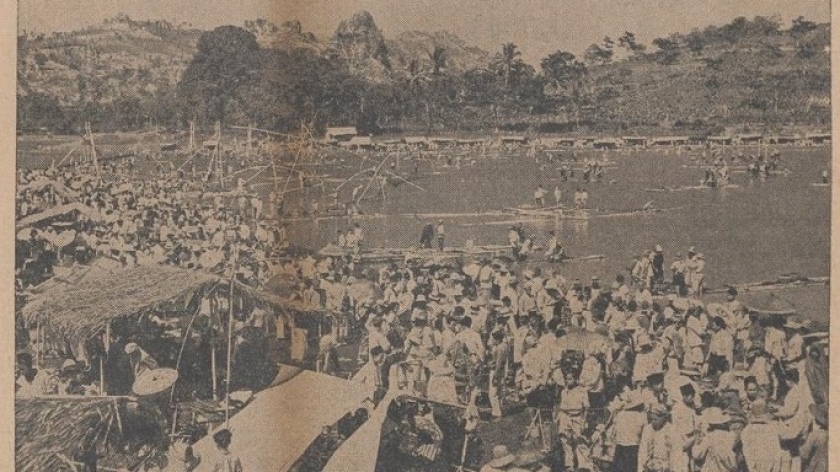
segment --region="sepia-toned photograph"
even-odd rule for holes
[[[19,0],[17,13],[16,140],[14,240],[14,465],[21,472],[823,472],[829,471],[829,319],[832,194],[831,9],[830,0],[744,1],[429,0],[169,2]]]

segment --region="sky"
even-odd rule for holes
[[[276,23],[294,19],[300,21],[304,29],[324,38],[331,36],[340,22],[360,10],[368,10],[387,38],[409,30],[446,30],[456,33],[468,43],[492,52],[500,50],[503,43],[512,42],[518,45],[526,61],[536,65],[542,57],[561,49],[580,55],[587,46],[608,36],[615,39],[625,31],[632,31],[640,41],[649,45],[652,39],[707,26],[724,24],[739,16],[751,19],[758,15],[779,17],[786,28],[792,19],[801,16],[816,22],[828,22],[830,17],[830,0],[524,0],[376,0],[341,1],[331,0],[240,0],[221,2],[210,0],[44,0],[19,0],[19,30],[43,32],[74,30],[124,13],[137,20],[162,19],[176,23],[185,22],[206,30],[225,24],[242,25],[246,19],[266,18]]]

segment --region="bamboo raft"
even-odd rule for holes
[[[650,188],[646,188],[643,190],[650,192],[673,192],[677,191],[700,190],[724,189],[739,188],[741,187],[736,184],[729,184],[722,186],[696,185],[692,186],[666,187]]]
[[[382,247],[374,248],[365,248],[357,252],[353,250],[330,245],[320,250],[319,255],[327,257],[352,257],[362,263],[381,263],[394,262],[417,259],[426,260],[444,260],[459,259],[465,257],[496,257],[509,254],[511,250],[510,246],[492,245],[467,247],[463,248],[459,247],[444,248],[443,251],[433,248],[386,248]]]
[[[554,207],[542,209],[535,209],[517,208],[507,209],[505,210],[519,215],[538,218],[553,218],[573,220],[587,220],[594,218],[626,217],[633,216],[648,216],[680,209],[683,207],[663,208],[655,208],[646,206],[641,208],[626,210],[584,209],[565,209],[558,207]]]
[[[740,291],[770,291],[789,288],[812,286],[828,286],[830,282],[830,277],[826,276],[816,277],[808,277],[797,274],[782,274],[777,279],[768,281],[754,282],[732,285]],[[723,288],[707,289],[704,294],[717,294],[726,293],[729,287],[721,287]]]
[[[326,257],[353,257],[359,262],[368,264],[397,262],[413,260],[419,260],[427,263],[441,263],[468,258],[486,257],[491,258],[506,256],[510,256],[512,249],[507,245],[489,245],[466,247],[456,247],[446,248],[442,251],[435,248],[377,248],[363,249],[356,253],[351,249],[341,248],[333,245],[329,245],[319,251],[319,255]],[[601,260],[607,257],[603,254],[563,257],[562,262],[587,261]],[[541,248],[534,247],[535,252]]]

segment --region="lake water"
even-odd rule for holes
[[[460,213],[492,211],[532,203],[533,191],[539,183],[549,192],[547,202],[553,202],[552,189],[559,183],[565,204],[571,203],[575,188],[587,186],[590,208],[633,211],[653,199],[655,207],[677,209],[648,216],[594,218],[588,221],[550,220],[522,223],[538,244],[547,239],[546,230],[555,229],[570,255],[605,254],[607,259],[596,262],[567,262],[560,267],[564,276],[586,280],[593,275],[609,282],[641,252],[660,243],[665,249],[666,265],[692,245],[706,256],[706,287],[776,279],[781,273],[796,272],[809,276],[828,276],[830,264],[830,188],[810,186],[830,164],[830,148],[781,148],[782,166],[793,171],[789,176],[772,176],[765,181],[751,179],[744,173],[734,173],[730,181],[739,188],[653,192],[644,190],[653,187],[697,185],[704,170],[690,167],[689,153],[678,155],[673,151],[612,152],[607,156],[618,163],[618,168],[608,168],[604,183],[560,182],[557,164],[541,166],[523,158],[492,161],[480,160],[473,166],[452,169],[414,181],[426,191],[405,184],[389,189],[388,202],[370,201],[363,208],[364,212],[394,215],[416,213]],[[408,216],[360,219],[368,246],[405,247],[416,245],[422,225],[435,220]],[[500,224],[511,216],[445,218],[447,245],[463,246],[469,238],[477,244],[505,244],[508,225]],[[334,238],[337,229],[346,229],[351,222],[346,219],[328,219],[320,222],[293,222],[291,234],[296,243],[319,248]],[[820,322],[828,319],[828,289],[793,289],[784,291],[796,305],[808,306],[809,316]]]

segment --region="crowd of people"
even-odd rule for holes
[[[195,270],[218,271],[235,264],[243,283],[258,287],[277,275],[296,283],[295,299],[329,314],[317,344],[317,370],[365,384],[376,403],[395,390],[433,402],[464,407],[467,417],[506,418],[524,404],[531,418],[514,453],[508,444],[488,444],[492,457],[480,471],[533,470],[652,472],[818,472],[827,470],[827,364],[824,338],[809,334],[810,325],[748,309],[731,287],[725,303],[703,302],[705,257],[693,247],[667,265],[661,245],[639,255],[629,270],[605,284],[598,278],[569,280],[562,275],[563,246],[552,232],[542,265],[528,260],[534,243],[514,226],[508,236],[514,258],[478,258],[450,264],[394,263],[368,267],[352,256],[362,250],[364,235],[359,223],[337,233],[338,245],[347,257],[299,256],[272,267],[271,262],[287,248],[286,226],[266,223],[278,210],[277,198],[268,198],[268,207],[242,183],[235,192],[206,192],[206,179],[188,179],[172,171],[170,178],[144,179],[135,177],[132,159],[112,164],[110,179],[93,178],[90,168],[20,171],[16,207],[19,220],[78,203],[64,216],[52,214],[49,226],[28,226],[17,237],[16,283],[20,292],[53,276],[58,265],[105,263],[116,267],[163,263]],[[51,389],[55,393],[96,394],[97,381],[82,364],[66,362]],[[31,354],[19,356],[18,393],[26,396],[40,385]],[[442,221],[424,227],[420,246],[443,250],[446,230]],[[135,372],[150,362],[138,345],[123,348]],[[350,366],[341,360],[337,349],[358,343],[358,356]],[[536,206],[544,207],[547,192],[540,185],[533,194]],[[575,207],[586,207],[586,189],[575,193]],[[588,170],[596,180],[604,166],[593,160]],[[221,452],[228,451],[229,434],[215,439]],[[429,434],[425,446],[444,440],[440,434]],[[561,203],[560,187],[554,189],[555,204]]]
[[[587,282],[565,279],[558,270],[488,258],[453,266],[393,265],[364,273],[339,258],[321,261],[310,270],[300,298],[316,301],[319,291],[324,308],[340,315],[318,344],[322,370],[339,375],[335,349],[358,332],[363,336],[355,380],[367,384],[378,401],[392,388],[435,402],[468,405],[474,393],[492,418],[503,418],[516,404],[527,403],[535,419],[528,431],[537,430],[540,463],[551,470],[678,471],[768,471],[825,470],[826,384],[823,345],[812,341],[808,325],[778,316],[760,316],[740,303],[737,289],[730,288],[726,303],[701,302],[704,259],[693,247],[666,272],[662,247],[642,254],[629,274],[620,274],[606,287],[596,277]],[[514,470],[513,455],[494,447],[494,459],[481,471]],[[534,454],[530,445],[523,453]]]
[[[244,280],[255,287],[270,278],[270,259],[288,246],[284,225],[267,224],[273,210],[265,211],[262,199],[242,185],[232,192],[205,192],[201,179],[194,181],[173,175],[167,179],[132,178],[134,163],[129,160],[113,164],[112,179],[95,179],[84,169],[36,169],[19,171],[16,205],[17,217],[21,219],[47,213],[51,219],[44,225],[35,224],[21,229],[16,242],[16,271],[18,288],[22,290],[50,278],[56,265],[87,264],[96,259],[116,267],[161,263],[212,271],[228,266],[235,259]],[[66,215],[52,214],[49,210],[67,208]]]

